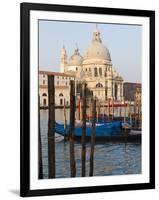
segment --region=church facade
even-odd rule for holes
[[[86,82],[87,84],[88,89],[92,91],[94,96],[98,97],[98,99],[102,100],[106,100],[111,99],[117,102],[121,102],[124,100],[123,95],[123,79],[115,69],[114,69],[109,51],[103,44],[101,38],[99,29],[96,26],[96,28],[93,32],[92,40],[89,46],[87,47],[83,56],[80,53],[78,48],[76,48],[72,56],[68,59],[66,47],[65,49],[64,45],[61,50],[60,59],[60,69],[61,73],[65,73],[76,77],[76,81],[77,85],[79,83]]]

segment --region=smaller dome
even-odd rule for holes
[[[68,64],[68,66],[80,66],[81,65],[83,61],[83,57],[80,55],[79,51],[78,47],[77,50],[76,48],[74,53],[70,58]]]
[[[121,76],[117,75],[115,78],[116,80],[123,81],[123,78]]]

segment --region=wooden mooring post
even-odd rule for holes
[[[129,119],[131,127],[132,127],[132,116],[131,105],[131,101],[129,104]]]
[[[139,129],[140,125],[140,103],[138,101],[137,106],[138,109],[137,112],[138,110],[137,115],[137,126]]]
[[[110,98],[108,98],[108,122],[110,118]]]
[[[81,100],[79,95],[78,102],[78,119],[80,120],[81,119],[80,115],[81,109]]]
[[[125,100],[124,103],[124,124],[126,121],[126,110],[127,106],[125,104]]]
[[[75,81],[71,80],[70,83],[70,128],[69,132],[70,131],[69,135],[70,149],[70,163],[71,177],[75,177],[76,175],[76,166],[75,159],[74,142],[74,134],[75,118],[75,111],[76,107],[75,100]]]
[[[99,102],[97,96],[96,99],[96,117],[98,119],[96,119],[98,123],[99,117]]]
[[[48,178],[55,178],[55,91],[54,80],[54,76],[50,75],[48,75]]]
[[[82,83],[82,139],[81,137],[82,149],[81,157],[82,163],[82,177],[85,177],[86,173],[86,111],[87,107],[86,102],[86,88],[87,86],[85,82],[83,85]]]
[[[67,124],[66,111],[66,100],[64,98],[64,141],[66,141],[66,134]]]
[[[42,154],[42,147],[41,138],[40,123],[40,95],[39,98],[39,102],[38,106],[39,104],[38,111],[38,124],[39,128],[38,126],[39,129],[38,134],[38,169],[39,167],[38,173],[39,179],[43,179],[43,169]]]
[[[92,114],[91,107],[91,97],[89,100],[89,122],[91,122],[91,112]]]
[[[120,105],[119,110],[119,115],[121,119],[122,117],[122,109]]]
[[[112,120],[114,120],[114,98],[112,98]]]
[[[103,98],[103,123],[104,121],[105,112],[105,108],[104,105],[105,107],[105,102]]]
[[[95,136],[95,132],[96,116],[96,99],[93,100],[92,111],[92,124],[91,137],[91,141],[90,156],[90,167],[89,176],[93,176],[94,166],[94,152]]]
[[[137,124],[136,113],[136,102],[134,102],[134,127],[137,128]]]
[[[98,101],[98,122],[101,117],[101,102],[99,98]]]

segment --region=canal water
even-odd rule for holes
[[[117,142],[115,143],[107,142],[103,143],[99,143],[95,144],[94,161],[94,176],[122,175],[127,174],[141,174],[141,143],[121,143]],[[56,133],[55,145],[56,167],[56,178],[70,177],[70,163],[69,146],[69,142],[64,142],[63,137]],[[49,178],[48,177],[48,148],[47,144],[48,118],[48,110],[41,110],[40,113],[41,135],[42,141],[42,150],[43,170],[43,174],[45,179]],[[81,177],[81,144],[75,141],[75,151],[76,167],[77,177]],[[90,148],[90,143],[86,143],[86,176],[89,176],[89,170]],[[64,118],[63,109],[56,109],[56,114],[55,112],[57,122],[63,122]],[[69,109],[67,109],[67,117],[69,120]]]

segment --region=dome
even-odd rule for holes
[[[102,59],[106,61],[111,61],[111,59],[109,51],[102,43],[102,41],[100,37],[100,32],[97,28],[93,33],[93,38],[91,43],[87,49],[86,50],[84,56],[84,61],[92,59],[96,59],[94,60],[100,59],[100,60]]]
[[[74,53],[70,58],[68,64],[70,66],[80,66],[81,65],[83,61],[83,57],[80,55],[79,51],[78,47],[77,50],[76,48]]]
[[[107,48],[103,45],[101,44],[103,43],[96,42],[92,42],[90,46],[86,49],[86,51],[84,55],[84,59],[104,59],[110,61],[111,61],[110,54]]]

